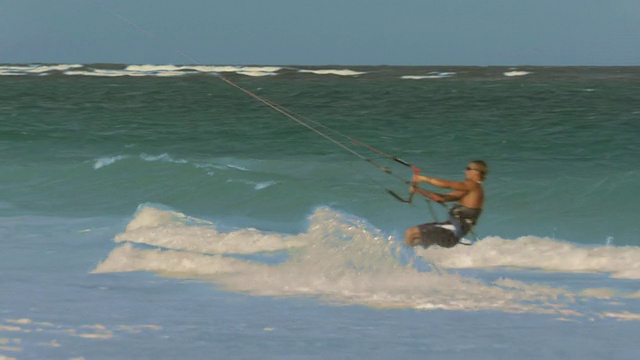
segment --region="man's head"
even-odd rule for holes
[[[476,172],[480,175],[480,180],[484,180],[486,175],[487,174],[489,169],[487,165],[484,161],[480,160],[474,160],[467,165],[466,171],[471,171]]]

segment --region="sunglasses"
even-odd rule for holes
[[[480,172],[482,174],[484,174],[484,172],[478,169],[470,167],[466,167],[466,170],[474,170]]]

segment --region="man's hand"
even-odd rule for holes
[[[418,187],[417,183],[413,182],[410,184],[410,188],[409,190],[411,194],[417,193],[422,195],[432,200],[433,201],[441,203],[445,201],[444,197],[438,194],[432,192],[425,189],[422,189]]]

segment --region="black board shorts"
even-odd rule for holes
[[[418,225],[418,227],[421,233],[421,239],[420,246],[428,247],[434,244],[446,248],[450,248],[458,244],[459,238],[455,235],[454,231],[442,226],[452,227],[453,226],[449,221],[444,223],[429,223]]]

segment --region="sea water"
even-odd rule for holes
[[[632,67],[272,67],[81,64],[9,64],[0,66],[0,359],[394,359],[399,358],[472,359],[637,359],[640,354],[640,244],[638,210],[640,195],[640,69]],[[388,157],[399,157],[432,177],[462,181],[468,161],[484,159],[491,169],[485,182],[486,204],[469,246],[408,248],[402,244],[406,227],[447,218],[445,208],[416,198],[410,205],[396,200],[386,190],[407,196],[411,169]]]

